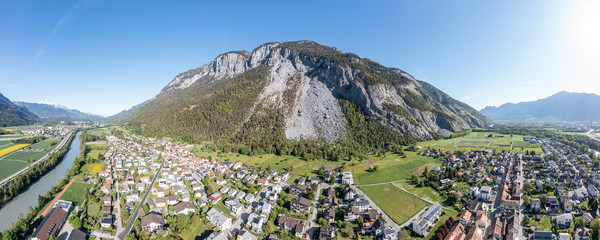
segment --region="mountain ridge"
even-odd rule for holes
[[[571,121],[595,121],[600,120],[600,111],[595,110],[600,103],[600,96],[592,93],[577,93],[561,91],[548,97],[536,100],[516,103],[506,103],[497,107],[491,106],[487,106],[479,111],[494,121],[509,120],[514,120],[518,121],[527,120],[532,120]]]
[[[161,90],[155,98],[135,111],[127,120],[128,124],[163,134],[168,133],[187,134],[177,127],[162,125],[151,117],[155,116],[162,121],[178,123],[180,128],[188,128],[199,136],[187,136],[202,139],[216,139],[231,138],[256,116],[263,117],[269,112],[281,112],[278,120],[284,126],[275,132],[283,132],[284,138],[293,140],[308,139],[324,139],[330,142],[347,137],[347,119],[340,99],[346,100],[372,121],[394,131],[413,138],[432,139],[443,129],[455,132],[472,127],[480,127],[488,124],[489,120],[471,107],[452,98],[430,84],[418,80],[402,70],[382,66],[375,62],[352,53],[343,53],[335,48],[322,45],[312,41],[298,41],[281,43],[273,42],[263,44],[251,51],[234,51],[220,54],[211,62],[179,74]],[[216,130],[210,128],[214,119],[222,119],[230,129]],[[227,132],[222,134],[215,131]]]
[[[0,93],[0,127],[14,126],[21,125],[26,125],[33,124],[39,121],[38,117],[26,108],[17,105]]]
[[[49,119],[72,120],[82,120],[99,121],[105,118],[103,116],[87,113],[82,112],[76,109],[71,109],[67,107],[60,105],[56,104],[40,103],[31,103],[18,101],[14,101],[15,104],[26,108],[35,114],[39,117],[43,119]]]

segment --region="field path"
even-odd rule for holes
[[[399,182],[404,181],[409,181],[406,179],[401,179],[403,180],[398,180],[386,182],[370,184],[354,185],[357,187],[373,186],[387,184]]]
[[[53,200],[51,203],[44,211],[41,215],[41,216],[45,216],[52,207],[56,202],[62,195],[70,186],[75,180],[76,179],[72,179],[63,189]]]

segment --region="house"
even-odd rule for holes
[[[156,207],[165,207],[167,206],[167,202],[166,199],[162,198],[156,198],[154,202]]]
[[[47,216],[38,227],[33,235],[32,240],[48,240],[52,236],[56,236],[60,230],[63,224],[67,217],[68,213],[61,208],[54,208],[51,213],[47,215]]]
[[[464,230],[464,226],[460,223],[456,223],[453,228],[449,231],[444,239],[445,240],[464,240],[466,237]]]
[[[260,201],[262,202],[259,202],[256,209],[254,209],[258,212],[267,216],[269,216],[272,211],[273,207],[272,207],[271,203]]]
[[[104,205],[111,205],[112,203],[112,197],[108,195],[106,195],[103,197],[103,201]]]
[[[218,192],[216,192],[212,194],[209,197],[209,198],[213,204],[215,204],[221,200],[221,194]]]
[[[229,191],[229,187],[225,186],[221,188],[220,187],[219,192],[222,194],[227,194]]]
[[[241,204],[237,198],[230,198],[225,201],[225,205],[230,209],[235,216],[239,216],[242,212],[244,210],[244,206]]]
[[[358,197],[349,205],[356,207],[362,212],[367,211],[371,208],[370,202],[365,198],[362,196]]]
[[[485,201],[491,200],[492,195],[491,192],[491,187],[489,186],[482,186],[480,190],[478,198],[482,200],[487,200]]]
[[[255,198],[254,194],[249,194],[251,193],[247,194],[244,198],[244,202],[245,201],[250,203],[253,202]]]
[[[156,189],[156,193],[157,197],[163,197],[165,196],[165,192],[163,188],[161,187],[157,187]]]
[[[112,226],[113,220],[111,215],[103,215],[102,219],[101,217],[100,226],[103,228],[110,228]]]
[[[598,189],[594,186],[596,185],[590,184],[589,184],[587,188],[587,189],[589,196],[597,199],[598,197]]]
[[[530,201],[530,208],[535,211],[538,211],[541,205],[541,200],[538,198],[531,198]]]
[[[258,238],[246,230],[244,229],[243,229],[238,233],[237,238],[237,240],[257,240]]]
[[[307,186],[305,185],[297,184],[293,184],[289,186],[289,193],[293,195],[299,196],[303,195],[306,191],[307,190]]]
[[[177,204],[173,207],[174,211],[174,215],[178,216],[179,215],[187,215],[191,213],[195,212],[195,208],[193,204],[189,202],[182,202]]]
[[[174,195],[169,195],[167,201],[168,204],[170,205],[174,205],[178,203],[179,201],[179,199]]]
[[[332,223],[335,221],[335,209],[330,207],[331,208],[326,209],[323,214],[324,219]]]
[[[299,198],[295,198],[291,201],[290,210],[296,213],[301,214],[308,214],[310,213],[311,201],[303,197],[297,197]]]
[[[467,235],[465,239],[466,240],[481,240],[483,239],[484,229],[480,228],[471,228],[471,229]]]
[[[573,218],[571,214],[569,213],[565,214],[557,215],[555,218],[555,224],[561,229],[567,228],[570,227],[573,221]]]
[[[573,240],[590,240],[590,233],[589,229],[585,228],[577,228],[577,229],[574,235],[573,236]]]
[[[586,226],[589,226],[591,222],[594,218],[592,216],[589,212],[584,212],[582,215],[582,219],[583,219]]]
[[[563,211],[566,213],[568,213],[572,211],[572,204],[569,202],[565,201],[563,205]]]
[[[342,175],[342,184],[345,184],[350,185],[354,184],[353,177],[351,172],[343,172]]]
[[[154,232],[155,231],[162,228],[164,224],[164,220],[162,216],[156,213],[151,213],[141,218],[141,221],[142,229],[147,230],[150,232]]]
[[[231,227],[232,223],[232,219],[229,217],[227,215],[217,208],[213,207],[206,213],[206,217],[208,221],[209,221],[221,231],[225,230]]]
[[[414,220],[412,223],[412,230],[416,233],[422,236],[427,236],[439,219],[441,215],[442,211],[442,206],[438,204],[435,204],[431,206]]]
[[[481,210],[478,210],[477,212],[476,210],[475,225],[477,227],[485,230],[487,226],[488,218],[485,211]]]
[[[471,218],[472,215],[470,211],[466,210],[459,216],[459,222],[464,225],[466,225],[470,222]]]
[[[288,232],[294,233],[296,237],[301,237],[304,232],[306,227],[305,224],[307,224],[303,221],[285,216],[286,215],[279,215],[278,218],[278,226],[282,229]]]
[[[548,231],[535,231],[533,235],[533,240],[552,240],[553,238],[553,233]]]
[[[73,229],[69,235],[69,236],[67,240],[86,240],[87,236],[84,232],[78,229]]]
[[[352,206],[345,208],[344,217],[344,221],[349,222],[355,221],[360,215],[360,211],[357,207],[353,207]]]
[[[252,213],[248,216],[246,224],[253,232],[259,233],[261,232],[266,221],[264,218],[255,213]]]
[[[321,226],[319,227],[318,240],[331,240],[335,239],[336,228],[329,226]]]
[[[215,180],[216,184],[221,185],[223,185],[227,183],[227,180],[223,179],[217,179]]]

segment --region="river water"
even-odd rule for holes
[[[78,132],[71,143],[67,153],[63,158],[56,166],[37,181],[30,185],[28,189],[20,194],[0,209],[0,231],[6,230],[10,225],[10,223],[15,221],[19,215],[26,215],[29,211],[29,206],[34,207],[38,204],[38,195],[43,195],[55,185],[57,185],[60,179],[65,176],[67,172],[72,166],[75,158],[79,156],[80,144],[79,136],[82,134]]]

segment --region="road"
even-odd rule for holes
[[[157,171],[144,196],[140,202],[131,216],[129,222],[123,231],[119,234],[117,238],[122,240],[125,239],[126,235],[130,232],[133,225],[136,219],[140,208],[145,202],[154,185],[155,181],[160,173],[165,161],[163,157],[161,165]]]
[[[71,137],[74,131],[70,131],[63,139],[59,144],[58,146],[41,158],[33,163],[24,168],[8,177],[0,181],[0,186],[4,186],[6,184],[10,182],[17,176],[23,173],[33,166],[41,162],[46,160],[50,156],[63,147],[65,144]],[[11,154],[7,155],[8,156]]]

